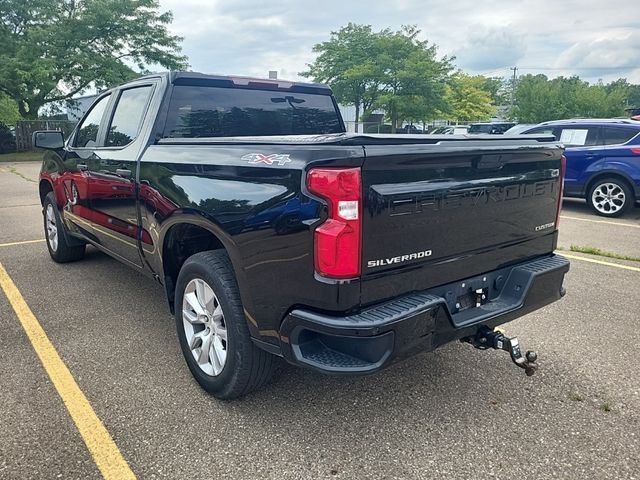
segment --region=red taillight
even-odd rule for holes
[[[315,229],[315,268],[320,275],[332,278],[351,278],[359,276],[361,272],[361,173],[360,168],[314,168],[309,171],[307,178],[307,186],[310,192],[326,200],[328,204],[328,219]]]
[[[640,148],[632,148],[630,149],[632,153],[632,154],[639,155],[640,155]]]
[[[558,229],[560,218],[560,212],[562,207],[563,199],[564,181],[566,170],[566,158],[563,154],[561,157],[559,177],[559,195],[557,207],[556,221],[555,225],[556,229]]]

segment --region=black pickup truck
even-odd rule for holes
[[[461,338],[480,348],[508,349],[515,363],[533,374],[536,354],[522,355],[516,342],[493,328],[557,300],[564,294],[562,283],[570,264],[555,253],[563,177],[563,148],[551,137],[367,135],[347,134],[331,90],[324,85],[183,73],[167,73],[144,77],[101,93],[65,143],[60,132],[34,132],[34,145],[46,149],[39,184],[48,250],[56,263],[81,259],[88,243],[163,284],[187,364],[201,386],[221,399],[239,397],[270,380],[281,357],[296,365],[334,374],[362,374],[376,371],[399,359]]]

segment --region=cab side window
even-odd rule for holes
[[[74,142],[74,147],[82,148],[89,147],[97,147],[98,133],[100,123],[108,103],[111,96],[110,94],[102,98],[96,103],[91,108],[78,128]]]
[[[640,129],[636,129],[627,127],[603,127],[603,141],[604,145],[614,145],[623,144],[627,142],[640,133]]]
[[[141,127],[146,107],[152,91],[152,85],[137,87],[123,90],[118,101],[107,135],[105,145],[110,147],[119,146],[124,146],[132,142],[137,137]]]

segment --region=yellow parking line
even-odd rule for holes
[[[640,228],[640,225],[636,225],[627,223],[602,220],[585,219],[584,218],[561,215],[560,214],[560,218],[563,219],[583,221],[593,223],[599,223],[606,224],[636,228]]]
[[[604,261],[580,256],[571,255],[564,252],[560,250],[559,254],[564,257],[568,258],[602,265],[624,269],[637,272],[640,272],[640,268],[631,266]]]
[[[136,478],[117,446],[101,421],[96,414],[67,367],[62,360],[35,316],[32,312],[14,283],[2,265],[0,263],[0,286],[5,293],[45,370],[63,401],[70,415],[79,431],[98,468],[105,479],[132,479]]]
[[[0,247],[5,247],[19,245],[29,244],[45,242],[45,239],[37,239],[35,240],[30,240],[13,242],[5,243],[0,244]]]

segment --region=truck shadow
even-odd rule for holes
[[[512,365],[506,352],[481,352],[468,345],[455,342],[430,353],[420,354],[395,364],[376,374],[365,376],[330,376],[292,366],[282,361],[281,372],[273,383],[240,400],[231,402],[234,408],[258,422],[290,422],[297,417],[302,421],[324,422],[327,416],[365,422],[371,420],[371,415],[391,415],[399,419],[406,410],[408,415],[418,409],[451,413],[472,401],[479,408],[497,405],[520,394],[537,381],[537,377],[527,378],[521,370]],[[65,266],[72,276],[88,270],[99,272],[99,277],[119,279],[122,283],[121,304],[127,306],[126,310],[140,312],[131,317],[129,329],[142,328],[148,333],[150,345],[154,346],[154,356],[162,360],[175,376],[182,377],[178,383],[179,389],[188,388],[205,403],[211,403],[214,409],[224,409],[229,403],[222,403],[205,393],[191,377],[182,357],[175,333],[174,319],[168,312],[162,287],[141,275],[137,275],[103,253],[91,248],[83,261]],[[139,352],[143,358],[153,352]],[[504,378],[505,382],[492,382],[497,378]]]
[[[392,429],[396,428],[388,420],[392,419],[406,427],[407,422],[416,423],[416,411],[430,412],[423,421],[450,422],[466,410],[485,409],[512,401],[526,390],[535,380],[526,378],[523,372],[511,365],[508,356],[495,352],[477,352],[468,345],[453,343],[430,353],[421,354],[401,362],[373,375],[358,377],[332,377],[287,365],[277,381],[263,390],[255,393],[238,402],[238,407],[246,414],[253,417],[253,412],[261,412],[251,420],[259,422],[268,407],[267,422],[288,423],[297,417],[301,420],[314,423],[319,427],[352,426],[356,424],[363,428],[370,428],[371,422]],[[489,379],[502,378],[511,388],[505,388]]]

